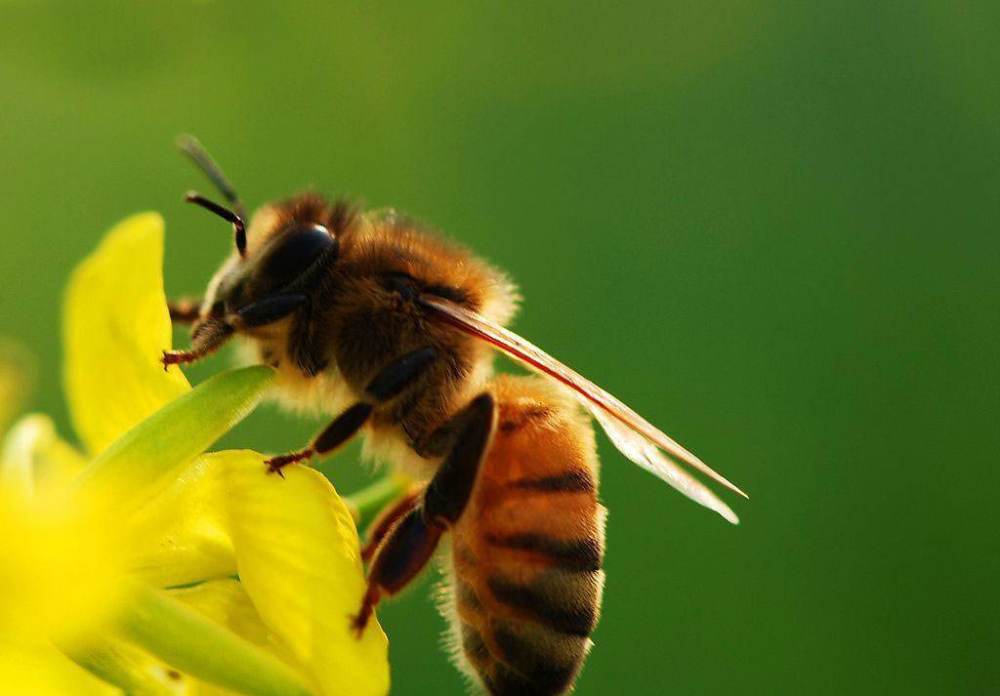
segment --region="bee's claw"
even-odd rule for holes
[[[166,372],[171,365],[183,365],[197,361],[202,355],[193,351],[170,351],[164,350],[160,360]]]
[[[285,479],[283,471],[284,467],[290,464],[306,460],[312,456],[314,452],[312,448],[308,448],[300,451],[278,456],[272,457],[266,460],[267,474],[276,474]]]
[[[356,638],[360,640],[372,615],[379,598],[379,591],[376,585],[370,584],[363,599],[358,614],[351,617],[351,626]]]
[[[351,627],[356,639],[361,640],[368,622],[368,617],[361,613],[352,617],[351,618]]]

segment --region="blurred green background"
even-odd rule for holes
[[[0,335],[18,340],[38,358],[38,381],[30,407],[55,414],[69,432],[60,390],[59,303],[67,273],[111,224],[133,211],[156,208],[167,218],[166,283],[171,294],[198,292],[230,245],[220,222],[179,202],[184,189],[209,187],[172,149],[177,132],[198,133],[252,204],[309,186],[411,211],[510,270],[528,299],[514,328],[616,393],[751,493],[750,503],[727,497],[744,521],[733,529],[628,463],[602,439],[603,499],[610,511],[604,612],[579,694],[854,693],[982,693],[998,687],[1000,545],[992,503],[997,490],[1000,309],[1000,15],[997,4],[963,2],[711,2],[587,3],[223,3],[0,2],[0,209],[4,228],[0,270]],[[442,623],[432,606],[433,575],[384,610],[396,694],[460,694],[463,684],[437,645]],[[300,445],[319,425],[266,407],[225,440],[274,452]],[[355,446],[324,467],[345,492],[367,479]],[[226,354],[192,372],[196,380],[225,366]]]

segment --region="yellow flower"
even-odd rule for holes
[[[349,615],[357,609],[365,588],[358,538],[350,510],[323,476],[311,469],[290,466],[284,479],[266,475],[262,455],[248,451],[202,452],[254,407],[273,377],[269,368],[253,367],[221,374],[192,389],[176,368],[165,374],[158,358],[170,344],[170,325],[161,280],[163,224],[156,214],[142,214],[120,223],[74,274],[67,291],[65,313],[65,385],[72,418],[85,453],[60,440],[45,416],[25,417],[10,430],[0,455],[0,664],[0,681],[10,693],[249,694],[385,694],[388,688],[387,640],[375,621],[359,641],[350,630]]]
[[[30,388],[32,380],[33,366],[31,361],[20,346],[0,339],[0,434],[4,431],[10,421],[18,412],[23,400]]]

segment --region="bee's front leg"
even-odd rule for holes
[[[165,369],[174,364],[189,364],[195,362],[217,350],[237,332],[269,324],[287,316],[301,308],[306,302],[305,295],[288,294],[269,297],[250,304],[225,317],[211,316],[204,319],[196,315],[193,324],[191,349],[184,351],[164,351],[162,359]],[[171,306],[171,318],[178,317],[177,321],[186,321],[192,309],[182,301]]]
[[[182,351],[164,351],[161,360],[165,370],[171,365],[177,365],[193,363],[212,353],[224,344],[234,333],[235,329],[231,324],[219,319],[208,319],[195,326],[193,333],[191,350]]]

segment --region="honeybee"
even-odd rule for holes
[[[738,519],[728,506],[673,459],[687,465],[738,493],[744,493],[616,398],[506,328],[520,299],[509,277],[460,246],[440,238],[395,211],[363,213],[349,203],[306,193],[262,207],[249,222],[233,186],[197,141],[188,137],[179,144],[217,187],[230,208],[191,192],[185,198],[227,220],[234,229],[235,249],[209,283],[203,299],[171,304],[172,319],[191,324],[191,349],[163,353],[164,366],[192,363],[237,336],[259,362],[275,368],[278,397],[288,405],[318,409],[335,417],[304,449],[267,459],[268,471],[280,474],[283,467],[332,452],[359,432],[365,436],[367,452],[408,470],[421,484],[386,509],[372,524],[361,555],[369,564],[367,589],[352,624],[360,635],[379,601],[400,591],[425,567],[444,538],[451,542],[444,563],[447,582],[442,611],[449,623],[455,661],[472,683],[493,694],[558,694],[570,691],[591,645],[590,636],[598,619],[602,595],[605,510],[598,501],[598,461],[591,416],[626,457],[735,524]],[[537,374],[526,376],[492,376],[493,351],[501,351]]]

